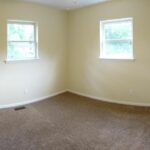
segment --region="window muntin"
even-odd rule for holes
[[[100,45],[101,48],[100,53],[100,58],[113,59],[133,59],[133,23],[132,18],[128,18],[126,19],[122,19],[103,21],[100,22],[100,40],[101,38]]]
[[[31,22],[15,21],[8,21],[7,28],[7,60],[21,60],[36,59],[38,58],[37,41],[37,33],[36,24]]]

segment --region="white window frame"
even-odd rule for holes
[[[38,28],[37,23],[30,21],[13,20],[8,20],[7,23],[7,56],[6,62],[21,61],[33,60],[37,60],[39,59],[38,46]],[[33,42],[35,46],[35,57],[31,58],[17,59],[12,59],[8,58],[8,43],[11,43],[9,42],[14,42],[18,43],[22,42],[20,43],[27,42]],[[8,24],[20,24],[25,25],[25,24],[29,25],[33,25],[34,27],[34,41],[12,41],[8,40],[9,39],[8,36]]]
[[[102,59],[112,59],[116,60],[114,59],[121,60],[134,60],[133,45],[133,18],[120,18],[122,19],[118,19],[106,20],[100,21],[100,54],[99,58]],[[131,30],[132,38],[130,39],[111,39],[109,40],[117,41],[117,40],[121,42],[122,41],[130,41],[132,44],[132,56],[127,58],[119,57],[120,58],[113,57],[109,57],[105,55],[104,54],[104,45],[106,38],[105,40],[105,35],[104,28],[105,24],[110,23],[120,22],[124,22],[126,21],[131,21],[132,25],[132,32]]]

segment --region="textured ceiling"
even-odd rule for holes
[[[70,9],[74,9],[83,7],[96,4],[108,1],[111,1],[109,0],[18,0],[20,1],[33,2],[43,4],[49,5],[59,8],[64,9],[68,9],[68,10]]]

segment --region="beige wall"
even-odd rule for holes
[[[11,104],[42,97],[67,89],[67,88],[81,93],[97,97],[121,101],[134,102],[149,103],[150,101],[149,91],[150,87],[150,50],[149,46],[150,40],[150,21],[149,17],[150,11],[149,7],[150,5],[150,0],[114,0],[114,2],[109,2],[94,6],[67,12],[42,5],[23,3],[2,0],[0,3],[0,106],[4,104]],[[99,59],[100,50],[99,41],[99,20],[118,18],[123,18],[126,17],[134,17],[134,54],[136,59],[135,61],[107,60],[103,60]],[[8,19],[19,20],[29,20],[38,22],[39,32],[39,50],[40,60],[32,62],[24,62],[5,64],[7,46],[6,25]],[[24,94],[25,89],[27,89],[28,93]]]
[[[14,2],[4,0],[0,2],[0,106],[4,104],[11,104],[19,102],[19,103],[27,100],[31,100],[37,98],[50,95],[56,92],[66,89],[66,55],[67,45],[66,41],[67,25],[67,12],[59,10],[45,6],[33,4]],[[6,24],[8,19],[17,20],[25,20],[38,22],[39,34],[39,52],[40,60],[33,62],[22,62],[7,64],[3,63],[6,58],[7,43],[6,38],[7,38],[6,33]],[[24,89],[28,89],[28,94],[24,95]]]
[[[149,103],[150,101],[150,28],[150,21],[149,17],[150,13],[150,0],[116,0],[116,1],[90,7],[76,10],[69,13],[69,74],[69,89],[82,93],[101,98],[105,98],[120,101]],[[99,22],[100,20],[120,18],[125,18],[128,17],[134,17],[134,55],[136,59],[135,61],[107,60],[103,60],[99,59],[100,50],[99,41]]]

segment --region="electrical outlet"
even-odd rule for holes
[[[27,95],[28,93],[29,92],[27,88],[24,89],[24,94]]]
[[[131,88],[129,91],[129,96],[133,96],[134,92],[133,88],[132,90]]]

